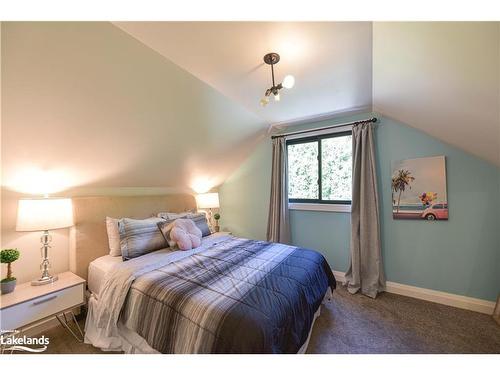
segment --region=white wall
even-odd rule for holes
[[[147,194],[189,191],[201,183],[207,189],[219,185],[253,147],[265,131],[266,125],[255,116],[118,28],[107,22],[22,22],[1,24],[2,75],[2,150],[2,248],[18,247],[22,257],[13,265],[15,274],[20,282],[27,281],[39,275],[40,252],[39,233],[20,233],[15,231],[17,199],[21,196],[39,195],[46,192],[56,195]],[[54,273],[68,269],[68,229],[54,232],[51,256]]]
[[[498,104],[500,99],[500,22],[373,22],[373,100],[374,110],[425,132],[437,138],[500,166],[500,108]]]
[[[49,184],[56,190],[78,186],[103,187],[192,187],[197,177],[207,175],[213,179],[212,185],[219,185],[246,155],[244,151],[253,146],[256,136],[265,129],[265,124],[252,114],[110,23],[81,22],[59,23],[43,22],[9,23],[2,25],[3,56],[2,61],[3,123],[2,185],[14,190],[29,193],[36,189],[24,186],[30,183],[41,184],[48,183],[37,178],[36,169],[51,171]]]

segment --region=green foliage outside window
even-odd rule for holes
[[[288,145],[288,169],[289,199],[303,199],[320,200],[319,167],[318,160],[321,160],[321,201],[351,201],[352,169],[352,136],[349,134],[340,136],[310,140],[306,140],[302,143],[292,143]],[[321,147],[321,159],[318,154]]]

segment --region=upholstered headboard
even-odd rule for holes
[[[106,216],[117,218],[126,217],[140,219],[150,217],[159,212],[180,212],[197,208],[194,197],[188,194],[174,194],[159,196],[135,196],[81,197],[73,198],[74,219],[75,224],[70,231],[70,270],[83,278],[87,279],[88,266],[91,261],[101,256],[109,254],[109,250],[105,220]]]

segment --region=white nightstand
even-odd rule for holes
[[[22,331],[44,320],[55,317],[59,320],[60,324],[65,328],[79,341],[83,341],[83,335],[77,323],[72,309],[84,305],[85,280],[69,271],[58,275],[59,279],[53,283],[39,286],[32,286],[30,282],[18,285],[14,292],[0,296],[0,327],[1,331],[12,330]],[[75,324],[81,337],[68,325],[69,321],[68,322],[67,313]]]

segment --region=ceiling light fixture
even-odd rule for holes
[[[280,90],[283,88],[290,89],[294,86],[295,82],[295,78],[291,75],[287,75],[283,80],[283,82],[276,85],[274,75],[274,65],[280,61],[280,56],[276,53],[269,53],[264,56],[263,60],[266,64],[271,65],[272,81],[272,87],[268,88],[265,92],[264,97],[260,101],[261,106],[266,106],[269,102],[269,96],[272,94],[274,97],[275,101],[280,101]]]

